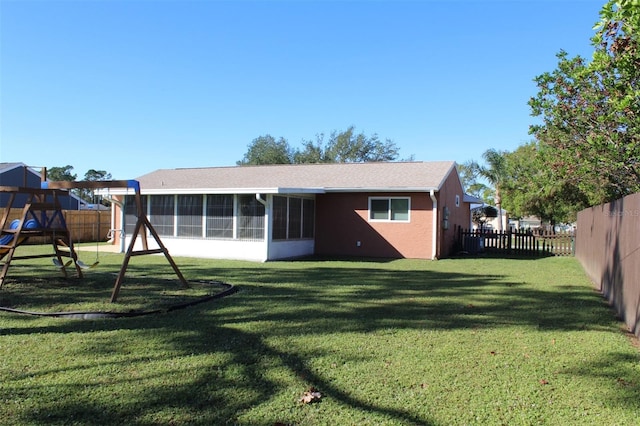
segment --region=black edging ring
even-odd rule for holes
[[[65,318],[74,319],[93,319],[116,318],[126,318],[142,316],[154,314],[166,313],[182,309],[212,300],[217,299],[236,293],[238,290],[235,286],[218,281],[211,281],[210,283],[222,286],[224,289],[216,294],[203,297],[193,301],[173,305],[167,308],[147,311],[121,312],[35,312],[16,309],[0,306],[0,311],[12,313],[36,316]]]

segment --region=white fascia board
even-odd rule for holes
[[[365,187],[355,188],[351,187],[352,188],[326,188],[325,191],[327,193],[346,193],[353,192],[351,193],[359,192],[357,193],[366,192],[422,192],[429,193],[432,191],[438,192],[438,188],[422,187]]]
[[[327,191],[323,188],[277,188],[277,192],[273,192],[275,193],[282,194],[317,194],[324,193]]]
[[[155,189],[146,189],[143,187],[140,192],[144,195],[164,195],[187,194],[254,194],[258,193],[265,194],[312,194],[323,193],[325,189],[319,188],[191,188],[173,189],[169,188]],[[109,191],[109,194],[116,195],[125,195],[134,193],[123,189]]]

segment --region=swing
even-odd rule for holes
[[[59,269],[62,269],[67,267],[70,266],[73,261],[71,260],[70,260],[63,264],[56,258],[53,258],[52,261],[55,267]]]
[[[80,260],[77,260],[76,263],[82,269],[87,270],[85,269],[90,269],[98,265],[99,264],[99,260],[97,260],[92,264],[90,265],[86,264]]]

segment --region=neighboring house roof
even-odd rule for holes
[[[0,175],[11,172],[11,171],[16,169],[23,168],[27,170],[30,174],[40,180],[42,176],[41,173],[28,166],[24,163],[18,162],[4,162],[0,164]],[[77,205],[81,207],[87,202],[82,199],[73,193],[69,192],[69,197],[79,204]],[[2,185],[7,186],[23,186],[40,188],[39,181],[35,187],[32,181],[31,185],[27,182],[22,182],[16,185],[15,183],[8,185]]]
[[[456,163],[452,161],[436,161],[432,162],[387,162],[312,164],[247,166],[175,169],[161,169],[139,177],[142,193],[150,194],[173,193],[303,193],[350,192],[391,191],[393,192],[412,191],[438,191],[448,176],[455,168]]]
[[[35,175],[40,176],[40,175],[41,174],[34,170],[30,167],[23,163],[19,162],[4,162],[0,163],[0,174],[7,172],[8,172],[17,168],[22,168],[22,167],[26,168]]]
[[[0,164],[0,173],[11,170],[18,167],[24,166],[24,164],[22,163],[9,163],[3,162],[1,163]]]
[[[466,202],[473,204],[480,204],[480,206],[484,205],[485,203],[483,199],[468,194],[464,194],[463,201]]]

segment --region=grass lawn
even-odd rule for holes
[[[368,261],[324,260],[258,263],[175,258],[187,280],[220,280],[237,285],[241,291],[231,296],[167,314],[121,319],[81,320],[14,315],[0,312],[0,424],[225,425],[445,425],[462,424],[531,425],[632,425],[640,420],[640,354],[573,258],[549,258],[534,260],[480,259]],[[60,281],[48,258],[14,263],[0,298],[17,308],[39,310],[71,308],[102,306],[104,299],[92,304],[90,293],[107,300],[122,258],[115,254],[101,254],[99,265],[86,273],[85,280]],[[174,298],[178,284],[170,280],[172,271],[162,256],[134,257],[115,309],[141,309],[139,288],[148,289],[150,304],[162,303],[163,295]],[[318,403],[303,404],[298,401],[312,387],[323,395]],[[29,296],[23,284],[30,281],[36,294]],[[81,252],[88,264],[95,253]]]

